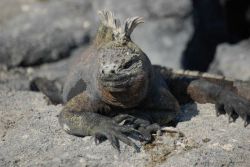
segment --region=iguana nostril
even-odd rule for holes
[[[101,74],[104,74],[104,70],[100,71],[103,73]]]
[[[109,71],[113,74],[115,73],[115,70],[113,70]]]

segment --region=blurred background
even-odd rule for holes
[[[0,0],[0,89],[7,89],[24,90],[29,89],[29,83],[32,78],[39,76],[55,79],[62,78],[67,74],[67,69],[71,58],[85,50],[94,37],[98,24],[97,10],[108,9],[114,11],[115,15],[121,19],[133,16],[140,16],[144,17],[145,23],[137,28],[132,36],[133,41],[139,45],[149,57],[153,64],[158,64],[178,69],[186,69],[204,71],[220,74],[237,79],[250,80],[250,40],[248,39],[250,34],[250,0],[245,0],[13,0]]]

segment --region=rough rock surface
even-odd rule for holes
[[[30,84],[32,80],[36,77],[44,77],[50,80],[54,80],[63,81],[68,72],[69,64],[73,64],[70,62],[74,61],[75,57],[79,56],[81,52],[82,52],[87,48],[84,46],[79,48],[72,51],[72,52],[70,57],[56,62],[48,63],[43,63],[45,64],[39,66],[25,67],[17,67],[9,69],[5,66],[4,65],[0,66],[0,90],[30,90]]]
[[[241,80],[250,80],[250,65],[249,67],[250,59],[250,39],[231,45],[229,44],[222,44],[217,47],[216,55],[214,60],[210,67],[209,71],[213,73],[221,74],[230,77]]]
[[[37,0],[32,3],[28,1],[19,1],[15,0],[17,4],[21,3],[21,5],[17,5],[20,9],[13,4],[8,6],[8,2],[5,0],[0,2],[0,5],[10,10],[7,14],[4,9],[0,14],[0,63],[9,66],[41,64],[41,63],[46,62],[54,61],[64,57],[68,56],[72,49],[84,44],[89,41],[91,31],[95,31],[92,24],[94,14],[92,10],[91,5],[88,1],[76,0],[71,1],[67,0],[56,1],[54,0]]]
[[[38,77],[44,77],[51,80],[55,80],[56,79],[60,81],[60,80],[64,79],[64,76],[68,74],[67,73],[68,66],[70,59],[66,59],[53,63],[46,63],[40,66],[34,67],[21,68],[21,67],[10,69],[8,69],[4,66],[0,66],[0,90],[30,90],[30,84],[33,78]]]
[[[249,165],[250,161],[248,157],[250,156],[250,132],[249,134],[250,127],[243,128],[243,120],[238,120],[234,123],[228,124],[226,116],[216,117],[214,111],[214,105],[209,104],[201,105],[187,105],[183,107],[183,112],[178,123],[177,128],[184,133],[164,133],[163,136],[158,137],[154,143],[142,147],[141,153],[135,153],[133,149],[123,144],[121,146],[121,153],[119,154],[115,151],[107,141],[97,146],[94,143],[93,138],[89,137],[82,138],[68,135],[60,128],[57,120],[57,116],[62,108],[62,105],[55,106],[51,105],[48,106],[46,101],[41,93],[37,93],[25,91],[0,91],[0,166],[84,166],[171,166],[175,167],[184,166],[240,166],[245,167]]]
[[[96,0],[29,0],[4,0],[0,2],[0,35],[0,62],[9,66],[27,65],[40,64],[44,62],[54,61],[67,56],[75,48],[82,44],[87,43],[89,39],[96,30],[98,19],[96,11],[107,8],[114,11],[120,18],[124,19],[130,16],[138,15],[145,17],[145,24],[137,29],[134,33],[134,40],[149,56],[154,64],[155,63],[168,66],[178,68],[181,55],[185,47],[187,41],[190,36],[192,31],[190,15],[191,9],[191,1],[181,0],[176,1],[172,0],[161,0],[156,2],[151,0],[106,0],[102,1]]]

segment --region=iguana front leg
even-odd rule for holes
[[[121,125],[118,124],[109,117],[100,114],[100,112],[108,112],[109,108],[104,104],[93,99],[85,93],[81,93],[70,100],[66,104],[62,110],[59,116],[59,122],[61,126],[67,133],[78,136],[93,136],[97,139],[105,137],[111,142],[111,144],[115,149],[120,150],[119,140],[127,144],[134,147],[136,151],[139,151],[139,147],[132,141],[128,138],[129,134],[138,135],[138,138],[141,138],[140,134],[134,129],[130,127]]]
[[[122,122],[125,124],[131,125],[135,128],[139,130],[142,135],[146,138],[148,142],[152,140],[152,133],[154,133],[161,130],[160,126],[169,124],[172,121],[174,121],[180,110],[179,105],[177,101],[173,95],[168,90],[166,85],[162,79],[158,81],[157,81],[155,85],[150,89],[149,96],[135,109],[130,110],[126,111],[126,114],[122,114],[117,116],[112,119],[115,119],[118,123]],[[163,82],[160,81],[162,80]]]
[[[249,88],[242,82],[245,93],[241,89],[240,82],[231,80],[227,80],[222,77],[218,76],[213,77],[209,74],[204,74],[196,73],[198,75],[192,75],[195,73],[189,71],[177,72],[173,70],[164,68],[164,67],[155,66],[156,70],[160,72],[162,76],[168,84],[170,90],[178,100],[182,104],[192,101],[196,101],[200,103],[213,103],[216,105],[217,115],[219,115],[226,112],[229,116],[229,122],[235,121],[238,116],[242,117],[244,121],[244,126],[247,126],[250,122],[250,103],[249,98],[250,90],[250,83]],[[247,90],[249,93],[246,93]]]
[[[208,103],[206,102],[214,103],[216,107],[217,115],[224,114],[222,113],[227,113],[229,116],[229,122],[234,122],[238,117],[239,115],[244,121],[244,126],[246,127],[250,122],[250,102],[236,93],[232,91],[227,89],[220,85],[217,85],[208,81],[199,79],[201,80],[195,80],[190,82],[189,86],[187,88],[187,92],[193,100],[194,100],[200,103]]]

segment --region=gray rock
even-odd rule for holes
[[[55,62],[49,63],[45,63],[39,66],[27,67],[17,67],[9,69],[5,66],[4,65],[0,66],[0,90],[30,90],[30,84],[33,79],[37,77],[42,77],[46,78],[50,80],[55,80],[64,83],[65,76],[68,74],[69,66],[71,64],[73,64],[73,62],[77,56],[81,55],[81,53],[87,48],[85,47],[79,47],[79,48],[72,51],[71,56],[62,60]]]
[[[48,106],[46,101],[41,93],[37,93],[24,91],[0,91],[0,166],[92,166],[171,166],[175,167],[184,166],[228,166],[232,165],[239,166],[248,166],[249,162],[250,150],[249,146],[250,142],[250,127],[243,128],[243,120],[238,120],[234,123],[228,124],[226,116],[216,117],[214,111],[214,105],[209,104],[203,105],[187,105],[183,107],[183,113],[180,117],[181,122],[176,127],[183,132],[185,136],[181,133],[164,133],[163,136],[158,137],[154,143],[142,147],[141,153],[135,153],[133,149],[121,143],[121,154],[117,153],[108,142],[95,146],[93,138],[89,137],[80,138],[66,134],[60,127],[57,120],[57,116],[62,108],[62,105],[55,106],[51,105]]]
[[[0,24],[2,25],[6,22],[7,22],[13,18],[23,13],[28,6],[41,0],[10,0],[12,1],[6,0],[1,0],[0,3]]]
[[[67,58],[69,59],[64,59],[60,61],[52,63],[46,63],[40,66],[23,68],[19,67],[8,69],[4,66],[0,67],[0,90],[30,90],[30,84],[32,80],[36,77],[44,77],[50,80],[55,80],[62,81],[67,74],[68,69],[68,65],[71,60],[71,58]]]
[[[25,69],[20,68],[16,68],[11,70],[7,70],[7,69],[3,67],[1,68],[0,69],[0,90],[29,90],[29,85],[30,83],[29,78],[27,74],[27,70]]]
[[[186,17],[191,11],[192,7],[191,1],[183,0],[158,0],[156,4],[156,1],[154,0],[147,0],[147,7],[150,12],[150,15],[158,17],[164,17],[181,18]]]
[[[48,1],[38,0],[35,2],[28,4],[23,3],[21,6],[22,11],[18,11],[13,9],[13,13],[7,15],[5,19],[2,19],[0,31],[0,62],[8,66],[27,65],[39,64],[45,62],[54,61],[64,57],[68,56],[71,50],[87,42],[90,37],[91,31],[93,28],[92,22],[94,14],[91,5],[88,1],[76,0],[71,1],[67,0],[56,1],[54,0]],[[12,8],[11,5],[8,7]]]
[[[209,72],[220,74],[237,79],[242,80],[250,80],[250,39],[248,39],[233,45],[227,44],[222,44],[217,47],[215,58],[213,62],[210,66],[209,68]]]
[[[131,0],[127,1],[119,0],[106,0],[102,1],[96,0],[89,1],[75,0],[63,0],[59,1],[53,0],[14,0],[13,2],[2,0],[0,4],[5,7],[0,13],[0,62],[11,67],[21,65],[27,66],[56,60],[68,56],[72,49],[84,44],[85,40],[89,38],[95,31],[97,26],[98,18],[96,14],[96,10],[108,9],[112,10],[122,19],[132,16],[139,15],[145,18],[146,23],[135,31],[133,38],[138,45],[149,55],[153,63],[164,65],[171,67],[179,68],[179,63],[181,55],[192,32],[191,19],[190,20],[191,1],[180,0],[176,1],[170,0],[165,1],[161,0],[156,2],[151,0]]]

